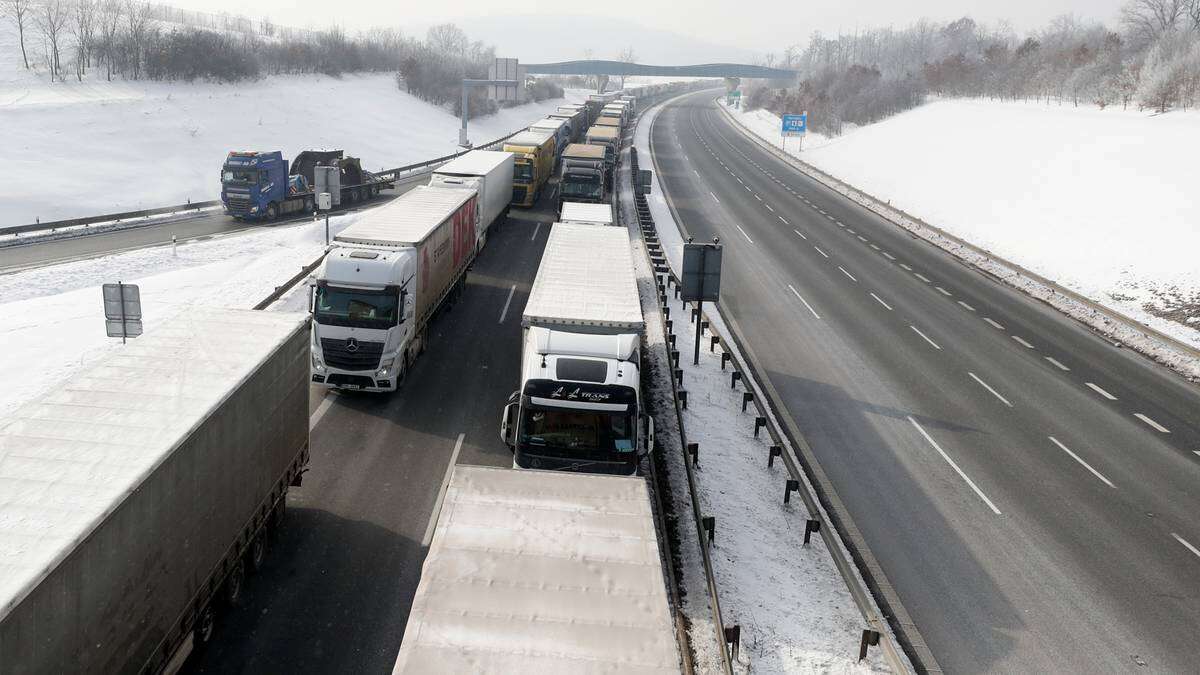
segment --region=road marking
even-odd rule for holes
[[[1034,346],[1019,336],[1013,335],[1012,339],[1028,349],[1034,349]]]
[[[756,194],[754,194],[754,196],[758,201],[762,201],[761,197]]]
[[[926,283],[931,283],[931,280],[928,278],[919,273],[914,272],[914,276]]]
[[[693,171],[698,178],[700,177],[700,175],[697,170],[693,169]]]
[[[1119,399],[1100,387],[1095,384],[1090,382],[1087,382],[1084,384],[1105,398],[1114,401]]]
[[[966,309],[973,312],[977,310],[967,303],[960,300],[958,303],[960,305]]]
[[[807,237],[799,231],[794,229],[793,231],[799,236],[803,239],[807,240]]]
[[[442,482],[425,532],[422,539],[422,547],[428,547],[431,541],[436,523],[440,514],[446,492],[466,434],[460,433],[457,438],[453,451]]]
[[[814,245],[814,249],[815,249],[822,255],[826,258],[829,258],[828,254],[826,254],[823,250],[818,247]]]
[[[984,321],[995,328],[999,330],[1004,330],[1004,326],[990,318],[985,318]]]
[[[908,416],[908,419],[921,434],[956,472],[972,489],[987,506],[997,515],[1001,515],[1001,512],[987,496],[983,492],[948,455],[917,422],[912,416]]]
[[[1184,546],[1190,551],[1197,556],[1200,557],[1200,549],[1198,549],[1187,541],[1177,534],[1171,531],[1171,536]]]
[[[774,209],[768,204],[764,204],[765,208],[767,208],[769,211],[774,212]]]
[[[850,234],[856,234],[856,232],[852,229],[846,228],[846,231]]]
[[[714,200],[718,203],[720,203],[720,201],[713,192],[710,191],[710,194]]]
[[[937,290],[944,295],[948,297],[952,297],[952,293],[943,288],[939,286],[935,286],[936,290]]]
[[[1056,445],[1108,486],[1115,489],[1115,485],[1102,474],[1073,452],[1053,436],[1047,437]]]
[[[785,224],[785,225],[789,225],[790,224],[786,219],[781,216],[778,216],[779,220]]]
[[[815,318],[820,319],[820,317],[817,313],[812,307],[796,290],[793,286],[789,284],[788,287],[791,291],[808,309],[814,316]]]
[[[334,397],[331,395],[327,394],[310,417],[309,430],[311,432],[331,407],[333,403]]]
[[[839,264],[838,269],[845,275],[853,281],[857,282],[857,279],[841,266]]]
[[[875,244],[870,244],[870,247],[875,250],[878,251],[882,250]]]
[[[752,190],[748,185],[744,185],[744,187],[748,192],[752,192]]]
[[[941,347],[922,332],[914,326],[910,325],[910,328],[913,330],[931,345],[936,349],[941,350]]]
[[[894,309],[890,306],[878,296],[871,291],[870,295],[888,310],[891,311]]]
[[[900,263],[900,266],[904,269],[911,272],[912,268],[907,265],[903,263]]]
[[[882,254],[890,260],[894,261],[896,260],[894,256],[887,252],[882,252]]]
[[[968,372],[969,376],[986,389],[1007,406],[1009,407],[1013,407],[1012,403],[994,389],[980,378],[971,372]]]
[[[735,176],[736,179],[739,183],[744,185],[744,182],[739,178]]]
[[[864,243],[867,243],[868,240],[864,237],[862,235],[858,235],[857,238]]]
[[[1070,368],[1061,363],[1052,357],[1046,355],[1045,359],[1052,364],[1058,368],[1063,371],[1070,371]]]
[[[535,229],[531,237],[531,241],[535,241],[540,229],[541,223],[540,221],[535,224]]]
[[[735,226],[747,240],[748,242],[752,244],[754,243],[752,239],[749,236],[741,227],[742,226],[735,225]]]
[[[498,323],[503,323],[510,305],[512,299],[515,292],[516,284],[513,284],[508,295],[505,303],[502,310]]]
[[[1136,413],[1133,415],[1161,433],[1170,433],[1170,431],[1142,413]]]

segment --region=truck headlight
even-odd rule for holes
[[[312,367],[315,369],[320,370],[324,368],[324,366],[320,356],[315,353],[314,352],[311,356]]]
[[[258,206],[252,206],[250,209],[250,213],[256,213],[260,210]]]
[[[394,357],[382,361],[381,366],[376,372],[376,379],[385,379],[390,375],[390,371],[395,361]]]

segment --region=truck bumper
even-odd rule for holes
[[[373,392],[393,392],[397,390],[398,384],[395,374],[386,379],[377,378],[375,371],[344,371],[326,367],[319,369],[313,369],[311,373],[311,381],[315,384],[320,384],[330,388],[345,390]]]

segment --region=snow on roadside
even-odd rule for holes
[[[789,139],[787,151],[823,171],[930,224],[1030,270],[1104,306],[1192,346],[1200,348],[1200,269],[1194,252],[1200,248],[1200,193],[1195,184],[1195,158],[1200,155],[1200,112],[1174,112],[1164,115],[1110,109],[956,99],[936,101],[834,139],[811,133],[800,153],[796,139]],[[781,148],[778,116],[768,112],[735,110],[736,119],[768,143]]]
[[[805,507],[798,497],[786,506],[781,503],[786,472],[779,460],[771,470],[766,467],[768,434],[753,438],[754,408],[741,413],[741,388],[729,387],[729,371],[720,370],[720,348],[710,353],[704,340],[699,367],[690,365],[695,326],[688,321],[690,311],[675,300],[669,300],[684,372],[683,386],[689,393],[689,406],[683,416],[689,442],[699,442],[697,489],[703,514],[716,516],[716,543],[710,551],[726,625],[742,625],[742,645],[736,668],[742,672],[781,673],[860,673],[889,671],[878,649],[863,663],[857,661],[858,641],[865,622],[831,558],[818,537],[809,547],[802,546]],[[658,185],[653,186],[649,201],[669,263],[677,270],[682,256],[682,239]],[[703,575],[693,570],[690,579],[685,576],[688,599],[683,609],[693,623],[693,643],[707,644],[712,623],[692,615],[707,607]],[[682,460],[676,447],[667,451],[676,513],[687,514],[688,526],[694,528]],[[640,157],[649,158],[648,138],[657,108],[646,115],[636,131],[635,142]],[[697,650],[698,671],[709,672],[718,656]],[[690,547],[685,543],[684,565],[700,566],[698,553],[687,554]],[[644,286],[651,271],[639,258],[638,269]],[[718,314],[710,316],[718,333],[728,335]],[[694,541],[694,530],[685,531],[682,517],[680,537]],[[656,364],[660,373],[666,364]]]

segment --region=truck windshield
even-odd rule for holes
[[[533,181],[533,164],[526,162],[519,162],[514,164],[514,180],[519,181]]]
[[[399,324],[399,293],[393,286],[383,290],[368,290],[341,288],[322,285],[317,287],[314,314],[317,322],[328,325],[378,329],[386,329]]]
[[[521,427],[520,444],[532,447],[533,452],[540,453],[544,447],[570,451],[614,453],[633,453],[635,449],[635,429],[634,418],[629,412],[613,412],[527,405]]]
[[[564,197],[578,197],[599,198],[602,193],[601,177],[597,175],[577,175],[567,174],[563,179],[561,185],[561,192]]]
[[[228,168],[223,171],[222,179],[224,183],[253,184],[257,182],[258,176],[258,171],[251,169],[234,169]]]

